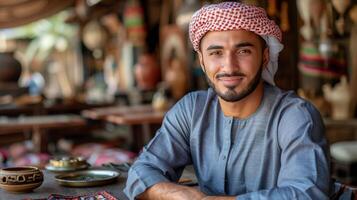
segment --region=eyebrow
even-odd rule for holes
[[[212,50],[219,49],[223,49],[223,46],[215,45],[211,45],[205,50]]]
[[[255,46],[251,43],[249,42],[241,42],[243,43],[236,44],[235,47],[238,48],[251,46]]]
[[[234,44],[235,48],[239,48],[251,46],[255,46],[251,43],[249,42],[241,42],[243,43],[239,43],[235,45]],[[223,46],[215,45],[211,45],[205,50],[210,50],[223,49]]]

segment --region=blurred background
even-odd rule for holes
[[[188,92],[208,89],[204,74],[197,61],[197,57],[188,39],[188,24],[194,11],[207,3],[217,3],[222,1],[188,0],[7,0],[0,0],[0,167],[26,165],[44,166],[52,156],[67,155],[84,157],[93,165],[101,165],[109,162],[120,163],[133,161],[143,145],[155,134],[167,109]],[[355,164],[357,157],[356,129],[357,75],[357,0],[246,0],[241,2],[262,7],[266,10],[270,18],[278,24],[283,32],[284,49],[280,55],[278,72],[275,78],[277,85],[284,90],[294,90],[302,97],[312,102],[319,110],[323,116],[334,162],[334,176],[347,183],[356,184],[357,174]]]

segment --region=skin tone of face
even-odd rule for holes
[[[249,31],[243,30],[235,30],[233,31],[219,31],[209,32],[201,39],[200,50],[198,53],[201,66],[205,72],[208,82],[219,97],[220,104],[225,115],[240,118],[245,118],[256,111],[260,104],[263,94],[263,82],[261,78],[262,69],[267,65],[269,57],[268,49],[264,46],[261,38],[257,35]]]

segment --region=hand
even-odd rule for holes
[[[206,197],[206,195],[198,190],[198,189],[191,187],[184,186],[172,183],[168,183],[164,182],[165,183],[159,183],[154,185],[145,191],[145,192],[138,196],[138,199],[145,200],[201,200]]]

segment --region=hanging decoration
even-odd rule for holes
[[[283,32],[288,32],[290,28],[288,12],[288,2],[284,2],[286,1],[282,2],[281,7],[281,18],[280,27]]]
[[[267,14],[271,17],[276,16],[277,10],[277,4],[276,0],[268,0]]]
[[[161,35],[161,63],[163,78],[168,85],[171,92],[173,98],[177,100],[183,96],[187,92],[189,84],[189,78],[187,63],[187,52],[185,43],[184,34],[178,26],[174,25],[168,25],[162,28]]]
[[[303,43],[301,50],[301,61],[299,65],[300,70],[304,73],[314,76],[319,76],[327,78],[338,78],[343,75],[346,75],[347,69],[347,65],[344,53],[345,52],[341,51],[341,47],[336,44],[331,44],[331,48],[326,54],[330,56],[326,58],[321,54],[318,48],[310,43]]]
[[[107,34],[104,29],[104,28],[98,21],[94,20],[86,24],[83,29],[83,41],[86,47],[91,50],[93,51],[93,57],[98,58],[102,57],[103,51],[102,53],[105,44],[108,38]]]
[[[287,32],[290,30],[289,15],[289,10],[288,1],[269,0],[264,4],[265,3],[261,3],[259,4],[257,0],[255,1],[251,1],[247,0],[242,2],[250,4],[257,6],[261,6],[265,5],[265,6],[268,16],[278,24],[283,32]]]
[[[338,12],[339,16],[338,20],[336,20],[335,25],[337,30],[340,35],[344,35],[345,31],[345,22],[344,15],[347,9],[351,3],[351,0],[331,0],[332,4],[337,12]]]
[[[103,48],[106,40],[106,34],[102,27],[98,22],[94,20],[86,24],[83,30],[83,41],[87,48],[91,50],[97,49],[99,48]]]
[[[306,42],[307,41],[311,41],[313,36],[313,31],[311,23],[311,17],[310,10],[309,8],[312,0],[300,0],[295,3],[297,3],[297,7],[301,18],[303,21],[303,25],[300,29],[300,33]]]
[[[160,80],[160,69],[157,61],[154,55],[148,54],[141,54],[134,68],[135,78],[137,85],[138,88],[142,91],[144,91],[155,90],[157,85]]]
[[[127,35],[129,40],[136,46],[144,46],[146,37],[146,32],[144,20],[144,12],[143,8],[138,0],[128,0],[126,4],[124,12],[124,24],[127,30]]]
[[[321,34],[321,29],[325,29],[321,27],[322,25],[323,16],[326,12],[326,9],[324,0],[313,0],[315,1],[311,1],[309,7],[309,12],[311,13],[311,17],[312,25],[314,32],[314,39],[318,39],[320,34]]]
[[[351,97],[349,89],[350,87],[345,76],[343,76],[340,81],[341,82],[337,83],[333,88],[330,84],[327,84],[323,85],[323,90],[324,96],[327,101],[331,103],[332,107],[332,115],[331,115],[333,119],[340,120],[347,119],[351,117],[350,107]]]
[[[186,31],[188,30],[188,26],[192,16],[196,10],[198,10],[200,6],[199,2],[195,0],[184,0],[183,4],[182,4],[177,13],[176,22],[177,25],[181,27],[181,29]]]
[[[299,57],[298,68],[301,74],[300,79],[300,87],[304,90],[318,95],[322,95],[322,86],[326,84],[331,84],[333,85],[340,81],[341,77],[348,76],[348,67],[349,63],[347,62],[348,54],[347,49],[341,41],[332,32],[333,25],[335,25],[339,35],[343,35],[345,32],[343,23],[344,23],[343,14],[350,4],[350,0],[345,1],[333,0],[328,4],[323,0],[300,0],[296,2],[300,16],[303,21],[303,25],[300,29],[300,33],[302,37],[300,48]],[[332,6],[338,11],[340,15],[337,21],[333,21],[332,12]]]

